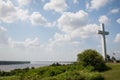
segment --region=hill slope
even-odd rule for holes
[[[104,76],[105,80],[120,80],[120,63],[107,63],[107,67],[108,65],[111,69],[107,71],[102,72],[101,74]]]

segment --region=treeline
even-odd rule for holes
[[[31,62],[29,61],[0,61],[0,65],[5,65],[18,64],[29,64]]]

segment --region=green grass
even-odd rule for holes
[[[80,64],[70,64],[72,65],[68,65],[52,66],[47,66],[34,69],[30,69],[26,68],[27,69],[21,69],[21,70],[19,69],[12,71],[8,74],[9,73],[5,73],[1,72],[2,75],[4,75],[0,77],[0,80],[103,80],[103,78],[100,73],[91,71],[94,69],[91,67],[85,68]],[[9,75],[9,74],[13,74],[14,75]],[[8,75],[10,76],[5,76]]]
[[[4,77],[0,77],[0,80],[19,80],[21,79],[17,76],[8,76]]]
[[[27,72],[26,69],[22,72],[18,70],[15,75],[9,76],[2,76],[1,75],[0,80],[103,80],[103,76],[104,78],[104,80],[120,80],[120,63],[107,63],[107,66],[111,68],[111,69],[108,70],[103,72],[96,72],[92,71],[93,69],[94,68],[90,67],[85,68],[79,64],[75,65],[75,64],[63,66],[50,66],[42,67],[34,69],[29,69]]]
[[[108,65],[111,69],[107,71],[102,72],[100,73],[104,76],[105,80],[120,80],[120,63],[107,63],[107,67]]]

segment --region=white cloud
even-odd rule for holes
[[[73,0],[73,2],[74,4],[78,3],[78,0]]]
[[[50,46],[50,48],[54,49],[54,47],[63,46],[67,45],[76,46],[76,45],[78,46],[80,45],[80,41],[82,41],[89,38],[95,38],[96,34],[97,35],[96,31],[97,33],[97,29],[98,31],[100,27],[98,25],[94,24],[87,24],[88,18],[88,13],[85,12],[81,10],[75,13],[69,12],[67,12],[62,15],[61,16],[58,20],[58,27],[60,30],[60,31],[64,32],[64,34],[62,33],[57,33],[55,34],[53,39],[51,39],[49,44]]]
[[[118,21],[116,22],[120,24],[120,18],[119,18],[115,21]]]
[[[44,25],[49,27],[52,26],[51,23],[50,23],[38,12],[33,12],[31,16],[30,17],[31,23],[34,25]]]
[[[34,40],[28,39],[25,40],[25,45],[26,47],[33,46],[40,46],[40,43],[39,38],[35,37],[37,38],[32,39]]]
[[[96,32],[99,28],[99,26],[95,24],[87,24],[88,18],[88,13],[87,13],[82,10],[79,11],[75,13],[69,12],[67,12],[63,13],[60,18],[59,18],[57,22],[58,22],[58,27],[63,33],[64,31],[64,34],[56,33],[54,36],[54,42],[57,43],[62,43],[60,42],[66,43],[68,40],[68,42],[77,39],[75,38],[84,39],[89,38],[95,36],[96,34]]]
[[[114,14],[119,12],[119,9],[117,8],[113,9],[110,11],[110,12]]]
[[[8,39],[9,45],[10,46],[13,48],[17,47],[18,48],[32,48],[36,47],[34,48],[39,47],[41,46],[39,38],[35,37],[37,38],[32,39],[28,38],[24,40],[26,41],[14,41],[14,40],[10,38]]]
[[[6,1],[1,1],[0,6],[0,20],[7,23],[11,23],[19,19],[22,20],[24,20],[28,18],[28,11],[26,10],[20,9],[19,7],[15,7],[11,1],[9,0],[8,1],[4,2]]]
[[[57,12],[61,12],[60,13],[66,10],[68,6],[67,5],[65,1],[66,0],[50,0],[50,2],[49,2],[44,5],[44,10],[53,10]]]
[[[95,9],[96,10],[100,9],[100,8],[105,6],[109,1],[110,3],[110,0],[91,0],[90,3],[87,3],[86,6],[87,9],[94,10]]]
[[[8,44],[8,40],[7,33],[7,29],[5,29],[5,28],[0,26],[0,44]]]
[[[80,46],[80,41],[72,41],[71,44],[75,46]]]
[[[120,42],[120,33],[118,33],[115,38],[114,42]]]
[[[57,33],[54,35],[54,39],[58,41],[66,41],[70,40],[70,37],[69,36],[58,33]]]
[[[6,1],[8,2],[1,1],[0,10],[0,18],[3,22],[7,22],[10,23],[16,20],[17,19],[17,15],[14,13],[16,13],[16,9],[12,3],[11,1]]]
[[[28,4],[33,0],[17,0],[20,6],[23,6]]]
[[[28,11],[29,10],[18,9],[16,14],[17,14],[19,19],[24,21],[28,19],[29,18]]]
[[[73,56],[76,56],[75,52],[76,53],[78,53],[80,47],[82,48],[81,46],[86,42],[86,38],[88,41],[88,38],[93,40],[94,42],[94,38],[96,40],[98,35],[97,35],[96,31],[99,30],[100,27],[98,25],[94,24],[89,24],[87,25],[83,26],[85,27],[80,27],[76,29],[75,29],[68,33],[63,33],[65,34],[61,33],[56,33],[53,38],[48,41],[50,42],[46,44],[44,48],[46,48],[46,50],[52,53],[55,53],[54,56],[57,54],[59,54],[59,56],[64,55],[64,56],[67,55],[72,55],[70,54],[74,53]],[[59,57],[57,60],[60,59]]]
[[[96,34],[97,30],[101,29],[100,28],[98,25],[94,24],[89,24],[87,25],[83,26],[85,27],[81,27],[71,31],[72,32],[61,34],[63,33],[57,33],[55,34],[53,39],[51,39],[49,44],[50,48],[54,49],[54,47],[63,46],[68,45],[68,44],[73,46],[78,45],[80,45],[80,41],[83,40],[90,38],[95,38],[97,34],[97,32]]]
[[[61,17],[58,19],[58,23],[59,29],[60,29],[65,32],[70,32],[75,29],[83,26],[87,24],[88,18],[88,13],[87,13],[82,10],[79,11],[75,13],[69,12],[67,12],[63,13]]]
[[[99,22],[101,23],[108,24],[106,25],[110,24],[110,19],[105,15],[99,17]]]
[[[73,38],[77,38],[75,37],[82,39],[91,38],[95,36],[96,35],[96,31],[100,28],[98,25],[94,24],[89,24],[85,26],[77,29],[75,30],[70,33],[72,39]]]

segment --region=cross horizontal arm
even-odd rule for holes
[[[104,35],[109,35],[109,32],[105,32],[105,31],[98,30],[98,32],[96,33]]]

